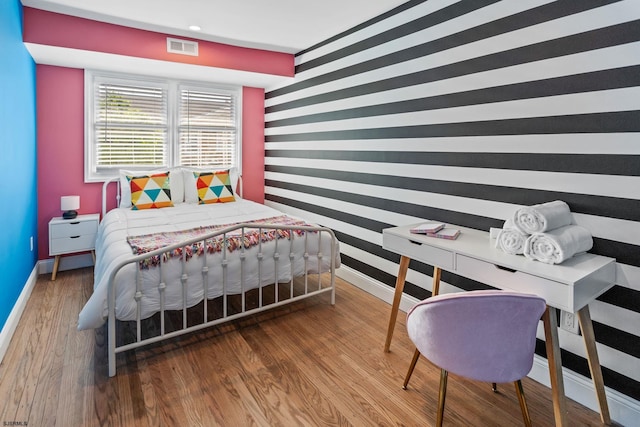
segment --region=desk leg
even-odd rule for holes
[[[566,403],[562,371],[561,355],[560,350],[558,336],[557,309],[548,306],[542,317],[545,332],[546,350],[549,369],[554,410],[554,414],[556,426],[563,426],[567,425],[566,418]]]
[[[405,284],[406,276],[410,260],[410,258],[402,255],[400,259],[399,269],[396,281],[394,297],[392,304],[391,314],[390,316],[384,351],[389,353],[390,345],[396,322],[400,302]]]
[[[434,266],[433,271],[432,293],[432,296],[435,296],[439,294],[439,290],[441,274],[441,269],[438,267]]]
[[[610,425],[611,421],[604,387],[604,383],[601,368],[597,351],[595,337],[589,309],[587,304],[582,309],[577,312],[579,323],[581,328],[586,349],[587,357],[592,378],[600,410],[601,419],[604,424]]]

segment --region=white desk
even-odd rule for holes
[[[545,331],[546,350],[549,367],[556,425],[566,425],[566,407],[557,326],[557,309],[577,313],[585,344],[589,364],[603,423],[610,424],[610,417],[588,304],[615,284],[615,259],[587,253],[572,258],[559,265],[549,265],[519,256],[507,254],[495,248],[487,232],[452,225],[448,227],[461,229],[461,235],[454,241],[410,233],[412,225],[383,229],[383,248],[401,255],[394,297],[384,350],[389,351],[410,259],[434,266],[432,294],[438,295],[441,269],[487,284],[496,288],[536,294],[544,298],[548,305],[542,319]]]

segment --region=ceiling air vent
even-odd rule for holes
[[[198,56],[198,43],[193,41],[182,40],[173,38],[167,38],[167,52],[172,53],[181,54],[185,55]]]

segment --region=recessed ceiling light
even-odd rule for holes
[[[201,29],[201,27],[197,25],[190,25],[189,28],[190,30],[195,31],[200,31]]]

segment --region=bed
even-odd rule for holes
[[[150,200],[134,201],[139,195],[134,187],[131,172],[123,171],[118,179],[103,184],[103,215],[97,234],[93,293],[79,314],[78,330],[102,328],[107,323],[109,376],[116,375],[116,354],[122,352],[226,322],[323,293],[329,294],[331,304],[335,304],[335,269],[340,266],[339,244],[332,230],[312,224],[264,205],[242,199],[237,193],[233,176],[228,170],[222,171],[223,196],[233,196],[224,202],[206,203],[194,196],[193,170],[180,168],[164,172],[168,178],[159,185],[166,190],[164,202],[157,196],[153,207],[135,208]],[[113,182],[117,182],[118,207],[107,211],[106,193]],[[159,180],[155,178],[156,171],[147,173],[135,172],[138,176],[151,177],[157,187]],[[128,338],[117,336],[124,329]]]

